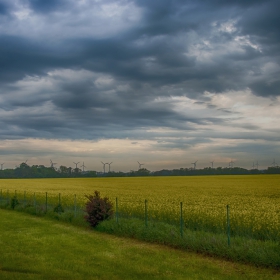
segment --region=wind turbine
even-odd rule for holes
[[[142,164],[138,161],[137,161],[139,165],[139,169],[141,169],[141,166],[145,164]]]
[[[193,164],[193,168],[195,171],[196,167],[196,164],[198,160],[193,163],[190,164]]]
[[[274,168],[277,164],[275,161],[275,159],[273,159],[272,165]]]
[[[256,163],[256,167],[258,170],[259,165],[258,160]]]
[[[81,162],[74,163],[76,162],[72,162],[76,165],[76,171],[77,169],[77,165]]]
[[[109,166],[109,171],[107,172],[110,172],[110,167],[113,162],[109,163],[107,163]]]
[[[103,172],[105,175],[105,165],[108,163],[103,163],[101,160],[101,162],[103,165]]]
[[[211,163],[211,166],[213,170],[213,165],[214,161],[213,161],[209,163]]]
[[[3,167],[4,163],[2,163],[1,166],[1,170],[3,170]]]
[[[54,165],[58,164],[56,163],[55,163],[51,160],[50,159],[51,167],[52,168],[54,168]]]
[[[252,169],[255,169],[255,163],[253,161]]]
[[[84,172],[84,168],[87,166],[84,165],[84,161],[83,164],[81,167],[83,168],[83,172]]]

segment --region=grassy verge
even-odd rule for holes
[[[112,234],[120,236],[130,237],[145,241],[168,245],[170,245],[176,248],[180,248],[202,253],[213,256],[216,256],[231,260],[246,263],[251,263],[257,266],[262,266],[271,267],[280,270],[280,243],[272,241],[263,241],[236,236],[231,238],[231,244],[229,247],[227,241],[225,234],[212,233],[201,231],[193,231],[186,229],[184,231],[183,237],[181,237],[178,227],[164,223],[157,222],[155,223],[149,223],[147,227],[143,221],[136,219],[121,219],[118,224],[115,220],[105,221],[96,227],[98,231]]]
[[[227,238],[225,234],[207,232],[200,230],[192,230],[184,228],[183,238],[180,235],[180,229],[176,226],[161,222],[148,222],[148,226],[145,226],[145,221],[134,218],[120,218],[118,223],[114,220],[106,221],[100,224],[97,228],[98,231],[125,237],[131,237],[136,239],[175,247],[205,254],[243,263],[250,263],[256,266],[270,267],[275,269],[280,270],[280,245],[279,241],[268,240],[264,241],[254,239],[242,236],[237,236],[231,237],[231,246],[227,245]],[[73,211],[55,212],[54,209],[45,212],[45,208],[38,205],[35,207],[31,205],[24,206],[21,204],[15,206],[15,210],[31,214],[65,222],[78,226],[89,228],[83,217],[85,212],[79,211],[75,214]],[[11,210],[10,204],[1,206]]]
[[[91,230],[47,219],[42,219],[26,214],[0,209],[0,244],[1,248],[0,261],[0,280],[11,279],[102,279],[279,279],[279,273],[274,270],[254,267],[201,256],[196,254],[173,249],[162,245],[150,244],[130,239],[116,237]]]

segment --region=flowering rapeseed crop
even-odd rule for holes
[[[144,177],[122,178],[84,178],[62,179],[43,179],[1,180],[2,197],[6,196],[8,189],[10,194],[16,191],[18,197],[29,196],[36,196],[37,201],[43,201],[47,191],[48,195],[48,203],[55,203],[58,199],[58,193],[61,193],[61,200],[63,205],[73,206],[75,199],[82,208],[85,201],[84,194],[91,194],[96,190],[100,191],[102,196],[107,196],[114,202],[118,197],[118,207],[120,216],[144,218],[144,202],[147,198],[148,219],[165,221],[171,223],[178,223],[180,218],[180,202],[183,202],[183,213],[184,225],[188,228],[195,230],[203,230],[215,232],[224,232],[226,228],[226,205],[230,205],[230,218],[232,235],[246,235],[261,239],[280,240],[280,175],[260,175],[236,176],[210,176],[176,177]]]

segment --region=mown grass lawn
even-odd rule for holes
[[[36,217],[21,213],[0,209],[0,279],[92,279],[280,279],[280,273],[274,270],[255,267],[202,256],[196,254],[173,249],[168,247],[140,242],[130,239],[115,237],[88,229],[76,227],[72,225]]]

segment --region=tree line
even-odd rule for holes
[[[145,168],[142,168],[136,171],[122,172],[121,171],[117,172],[112,171],[105,173],[94,171],[83,171],[78,168],[73,168],[65,166],[61,166],[58,168],[50,167],[46,167],[43,165],[34,165],[30,166],[26,163],[22,163],[14,169],[10,169],[0,170],[0,178],[58,178],[81,177],[128,177],[151,176],[190,176],[213,175],[238,175],[261,174],[280,174],[280,166],[269,167],[263,170],[255,169],[250,169],[250,170],[238,167],[227,167],[223,168],[221,167],[213,168],[209,167],[201,169],[186,168],[174,169],[170,170],[166,169],[161,170],[152,172]]]

